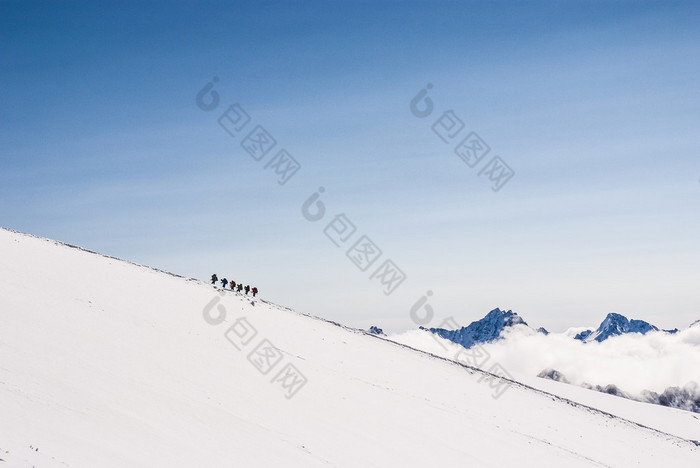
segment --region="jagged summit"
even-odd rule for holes
[[[659,331],[659,328],[645,321],[633,319],[631,321],[621,314],[613,313],[609,313],[597,329],[594,331],[587,330],[576,335],[575,339],[587,342],[596,341],[601,342],[611,337],[629,333],[636,333],[645,334],[651,331]]]
[[[504,329],[520,324],[527,326],[527,323],[517,314],[510,310],[506,311],[496,308],[491,311],[483,318],[468,325],[458,330],[449,330],[438,328],[430,328],[429,331],[436,334],[441,337],[449,340],[468,348],[472,347],[475,343],[483,343],[492,341],[498,339]]]

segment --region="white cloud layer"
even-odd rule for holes
[[[700,325],[690,328],[673,335],[660,332],[653,332],[643,335],[633,333],[611,338],[601,343],[596,342],[582,343],[563,334],[550,334],[546,336],[523,326],[517,326],[505,331],[502,339],[482,346],[491,357],[481,366],[486,369],[495,363],[499,363],[517,380],[518,376],[534,376],[544,369],[553,368],[564,374],[572,384],[588,383],[594,385],[614,384],[628,393],[638,394],[643,390],[661,392],[670,386],[683,386],[690,382],[700,383]],[[454,360],[461,347],[424,331],[411,331],[391,336],[392,340]]]

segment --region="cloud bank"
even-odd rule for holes
[[[564,334],[551,333],[545,336],[525,326],[516,326],[504,331],[500,340],[481,345],[489,356],[488,361],[481,367],[486,369],[494,363],[499,363],[517,380],[519,376],[535,376],[548,367],[563,373],[571,384],[580,385],[584,383],[604,386],[613,383],[629,394],[639,395],[644,389],[660,393],[670,387],[682,387],[691,382],[700,383],[700,326],[695,326],[674,334],[651,332],[644,335],[633,333],[610,338],[602,342],[583,343]],[[463,348],[425,331],[416,330],[390,336],[392,340],[453,360]]]

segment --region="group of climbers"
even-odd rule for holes
[[[257,295],[258,291],[257,287],[252,288],[248,285],[243,286],[242,282],[237,284],[233,279],[229,282],[225,277],[219,281],[225,290],[227,285],[229,285],[232,291],[236,291],[240,293],[244,291],[246,296],[251,291],[254,298]],[[211,278],[211,284],[215,285],[219,280],[217,275],[213,274]]]

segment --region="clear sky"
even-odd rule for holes
[[[378,325],[392,331],[417,327],[409,311],[429,289],[434,327],[449,316],[464,325],[497,307],[517,311],[532,325],[559,331],[571,326],[596,325],[611,311],[666,327],[683,327],[700,318],[700,6],[695,2],[199,2],[0,2],[0,222],[2,226],[71,243],[115,256],[205,280],[213,273],[259,287],[263,298],[354,326]],[[462,159],[454,150],[474,131],[491,150]],[[265,154],[250,145],[260,124],[277,143]],[[218,122],[237,103],[251,119],[227,120],[230,134]],[[318,206],[310,201],[304,217],[301,205],[321,187],[322,218],[312,222]],[[403,283],[381,275],[388,259],[405,274]],[[363,235],[372,240],[382,256],[363,256],[352,247],[365,245]],[[340,231],[336,214],[355,225],[334,242],[325,234]],[[275,173],[287,160],[282,148],[301,166],[297,172]],[[38,272],[36,281],[52,281]]]

